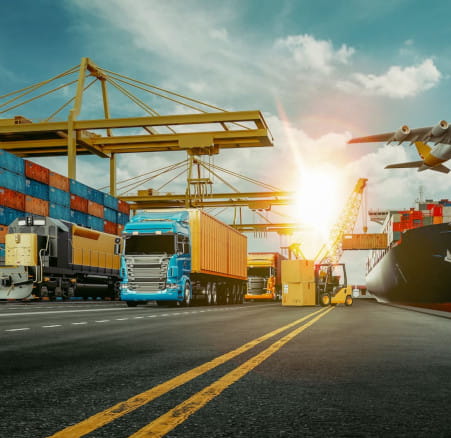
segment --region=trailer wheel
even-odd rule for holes
[[[130,307],[136,307],[138,303],[133,301],[126,301],[127,306]]]
[[[189,307],[191,303],[191,295],[190,286],[189,282],[186,282],[185,285],[184,293],[183,304],[185,307]]]
[[[206,303],[208,306],[212,305],[212,285],[211,283],[207,283],[206,290]]]
[[[218,304],[218,300],[217,289],[216,283],[213,282],[211,286],[211,289],[212,305],[216,305]]]
[[[348,306],[352,306],[353,302],[353,299],[351,295],[347,295],[345,299],[345,305]]]
[[[330,295],[327,293],[325,293],[321,295],[320,300],[320,305],[324,307],[329,306],[331,301]]]

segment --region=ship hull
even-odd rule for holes
[[[451,260],[449,256],[451,249],[451,224],[446,223],[421,227],[406,231],[403,235],[402,240],[399,244],[390,249],[368,273],[366,279],[368,291],[381,301],[404,303],[438,303],[451,302]]]

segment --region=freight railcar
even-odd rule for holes
[[[89,297],[116,298],[118,295],[121,239],[117,236],[79,226],[73,223],[48,217],[26,216],[14,220],[9,227],[5,239],[5,265],[0,267],[0,299],[52,298]]]

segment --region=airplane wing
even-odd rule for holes
[[[396,131],[392,132],[361,137],[354,138],[348,141],[348,143],[386,142],[388,143],[397,142],[400,144],[405,141],[412,143],[416,141],[440,143],[451,144],[451,130],[449,124],[443,120],[434,126],[421,128],[411,129],[406,125],[404,125]]]

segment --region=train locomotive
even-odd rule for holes
[[[0,267],[0,299],[56,298],[87,297],[117,298],[119,290],[119,280],[121,237],[79,226],[73,223],[48,217],[34,216],[18,217],[10,224],[5,239],[5,265]]]

